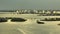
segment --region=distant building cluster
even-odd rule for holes
[[[0,10],[0,14],[2,12],[8,13],[9,11],[9,13],[18,14],[39,14],[40,16],[43,15],[43,16],[48,15],[60,15],[60,10],[29,10],[31,9],[27,10],[24,9],[20,10]]]
[[[41,13],[46,14],[44,13],[48,14],[52,14],[51,13],[53,14],[56,13],[60,13],[60,10],[17,10],[15,11],[20,13],[18,14],[43,14]]]
[[[17,10],[17,12],[16,10],[17,14],[39,14],[40,16],[43,15],[43,16],[48,15],[60,15],[60,10]]]

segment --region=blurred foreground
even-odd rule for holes
[[[47,21],[44,21],[45,24],[39,24],[35,21],[38,19],[27,19],[27,21],[23,22],[11,22],[9,19],[8,22],[0,23],[0,34],[60,34],[60,26],[56,24],[59,24],[60,22],[60,21],[49,21],[51,22]]]

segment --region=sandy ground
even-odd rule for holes
[[[9,19],[8,22],[0,23],[0,34],[60,34],[60,26],[56,24],[58,24],[60,23],[60,21],[43,21],[45,24],[38,24],[36,21],[37,20],[39,19],[38,17],[43,18],[39,16],[37,17],[37,18],[34,18],[37,15],[29,16],[29,15],[22,18],[26,18],[28,20],[24,22],[12,22]],[[17,16],[17,15],[14,15]],[[22,17],[22,14],[21,17]],[[1,15],[2,16],[2,15]],[[10,16],[11,16],[11,15]],[[33,18],[33,19],[32,19]]]
[[[36,23],[36,20],[38,19],[28,19],[28,21],[24,22],[11,22],[9,21],[4,23],[0,23],[0,34],[60,34],[60,26],[56,24],[58,24],[59,22],[58,21],[54,22],[55,21],[51,22],[46,22],[45,20],[45,24],[40,24]],[[57,22],[58,22],[58,23],[57,23]]]

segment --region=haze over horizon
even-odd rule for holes
[[[60,1],[60,0],[0,0],[0,10],[10,10],[23,9],[36,9],[49,10],[50,9],[55,10],[59,10],[60,8],[60,3],[59,5]]]

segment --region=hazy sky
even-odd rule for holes
[[[60,0],[0,0],[0,10],[6,10],[9,9],[7,10],[18,9],[60,9]]]

